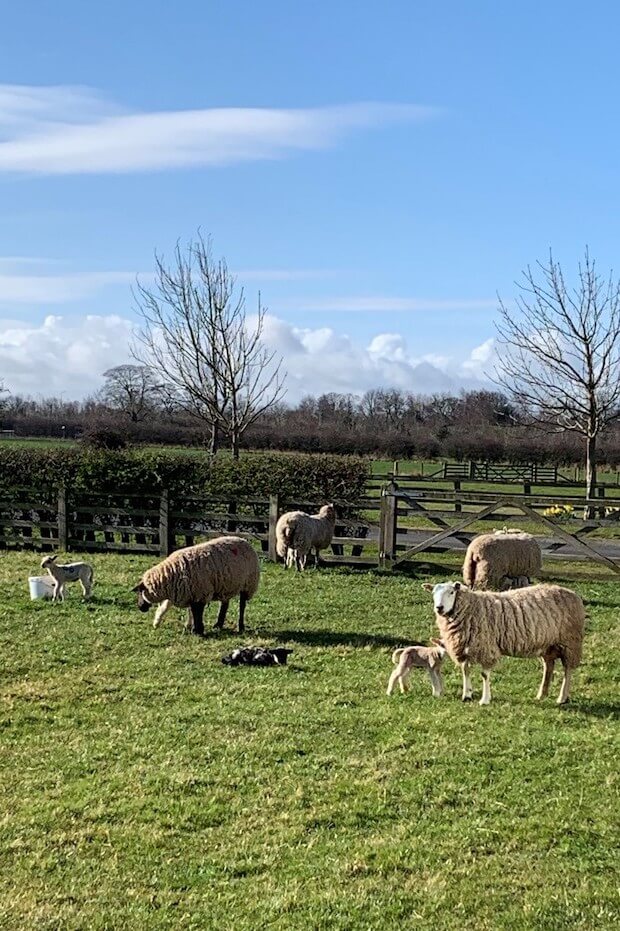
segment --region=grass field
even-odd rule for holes
[[[448,569],[438,563],[419,570],[419,579],[340,569],[295,574],[267,565],[261,589],[249,609],[247,642],[290,645],[295,650],[287,669],[228,668],[219,657],[242,641],[235,633],[198,640],[183,632],[180,611],[155,632],[148,617],[137,612],[129,589],[148,562],[139,556],[93,557],[96,583],[94,600],[84,605],[73,587],[64,606],[28,601],[26,578],[38,565],[33,554],[1,554],[0,559],[1,718],[0,927],[10,929],[334,929],[610,929],[620,926],[618,837],[620,633],[618,584],[585,577],[574,584],[588,602],[589,625],[583,666],[576,676],[573,703],[566,709],[534,702],[540,671],[535,661],[505,660],[494,676],[493,705],[461,704],[457,671],[447,667],[445,699],[432,700],[428,680],[415,676],[409,696],[385,696],[392,647],[433,634],[432,612],[419,580],[444,578]]]

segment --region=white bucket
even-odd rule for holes
[[[41,576],[39,577],[30,577],[28,578],[31,600],[46,599],[51,599],[53,596],[54,582],[49,576]]]

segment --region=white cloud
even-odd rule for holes
[[[359,103],[302,109],[248,108],[217,108],[139,113],[121,112],[88,89],[68,87],[27,87],[0,84],[0,172],[55,174],[130,172],[188,166],[214,166],[238,162],[279,158],[296,151],[325,149],[334,145],[351,132],[428,118],[438,112],[431,107],[384,103]]]
[[[45,396],[64,394],[69,398],[82,398],[101,386],[101,373],[112,366],[129,360],[129,343],[133,324],[128,320],[115,315],[101,316],[92,315],[68,319],[61,316],[49,315],[41,322],[31,324],[8,320],[0,320],[0,377],[12,393]]]
[[[91,296],[105,287],[122,284],[129,285],[135,282],[137,275],[133,272],[93,272],[51,275],[28,275],[9,273],[4,273],[0,266],[0,305],[23,303],[56,304],[78,300]]]
[[[298,328],[272,315],[265,317],[264,342],[282,356],[287,373],[288,401],[292,403],[309,393],[338,392],[360,394],[373,387],[397,387],[416,393],[457,392],[462,388],[480,387],[484,380],[485,361],[490,358],[489,340],[458,358],[428,354],[415,355],[409,350],[405,336],[397,333],[376,334],[365,346],[333,328]],[[13,393],[37,395],[64,395],[69,398],[85,397],[102,385],[101,375],[106,369],[130,360],[129,344],[135,322],[117,315],[72,317],[49,315],[42,322],[29,324],[0,319],[0,377]]]

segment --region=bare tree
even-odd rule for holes
[[[132,351],[136,360],[155,369],[179,405],[209,426],[211,435],[211,453],[216,454],[221,432],[229,437],[234,458],[238,458],[242,433],[263,413],[284,396],[284,379],[280,361],[262,342],[266,310],[259,300],[254,319],[247,317],[244,289],[238,289],[224,259],[214,260],[210,241],[200,235],[183,250],[177,243],[172,266],[167,266],[163,257],[156,254],[155,286],[151,289],[138,282],[136,300],[143,321]]]
[[[132,423],[142,422],[156,406],[161,387],[157,382],[153,371],[149,366],[125,364],[110,369],[102,374],[106,381],[101,391],[101,399],[111,407],[124,413],[129,417]]]
[[[536,275],[529,266],[524,273],[516,308],[507,306],[500,301],[499,342],[498,360],[495,367],[496,380],[506,393],[526,415],[529,421],[553,430],[575,432],[586,440],[586,496],[592,500],[596,488],[598,439],[619,416],[620,400],[620,285],[610,273],[606,279],[597,273],[594,262],[586,249],[584,262],[579,265],[576,286],[568,288],[560,265],[550,253],[548,264],[539,263]],[[593,516],[594,508],[586,508],[586,516]]]

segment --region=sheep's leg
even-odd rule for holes
[[[203,616],[205,607],[205,602],[192,602],[189,607],[191,619],[190,629],[192,633],[198,636],[204,636]]]
[[[170,606],[170,600],[166,599],[167,600],[162,601],[157,608],[153,621],[153,628],[156,629],[159,627],[164,616],[168,610]]]
[[[319,567],[319,557],[320,551],[318,547],[316,549],[315,564],[315,568],[318,569]]]
[[[571,668],[567,665],[565,657],[561,654],[560,658],[564,669],[564,675],[559,696],[556,703],[559,705],[569,702],[569,698],[571,678],[572,672]]]
[[[543,676],[539,690],[537,694],[537,700],[541,700],[547,697],[552,680],[554,671],[555,660],[558,658],[558,652],[554,649],[550,649],[542,656],[544,667]]]
[[[466,660],[461,663],[461,667],[463,679],[463,684],[462,701],[471,701],[472,699],[473,692],[470,675],[470,663]]]
[[[400,675],[399,682],[400,690],[402,694],[406,694],[410,689],[410,682],[411,668],[405,668],[400,671]]]
[[[486,705],[490,704],[491,700],[490,679],[490,670],[486,669],[482,669],[481,673],[483,682],[482,696],[479,703],[481,705]]]
[[[58,602],[56,601],[64,602],[64,584],[60,580],[56,580],[55,583],[53,597],[53,602]]]
[[[387,691],[387,695],[391,695],[393,693],[396,683],[396,682],[400,680],[400,671],[397,666],[392,672],[388,684]],[[402,691],[402,684],[403,683],[399,682],[401,689]]]
[[[244,622],[246,603],[247,605],[248,597],[245,592],[240,592],[239,615],[239,620],[238,629],[239,633],[244,632],[245,627]]]
[[[432,686],[432,695],[437,698],[441,697],[443,693],[443,682],[441,674],[438,670],[429,667],[429,674]]]
[[[92,588],[92,582],[90,581],[85,582],[81,579],[79,580],[83,595],[84,598],[89,598],[91,594]]]
[[[228,608],[229,604],[229,601],[222,601],[220,607],[215,627],[221,629],[223,628],[226,618]]]

